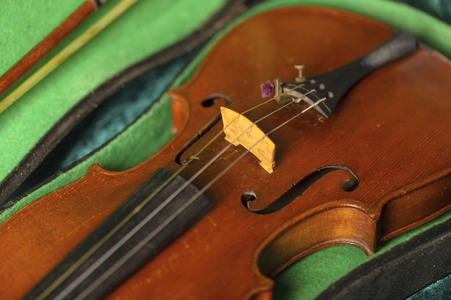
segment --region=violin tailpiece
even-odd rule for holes
[[[414,35],[408,32],[399,32],[395,36],[364,56],[332,71],[307,79],[301,74],[304,68],[304,64],[296,64],[295,68],[300,70],[295,82],[283,84],[280,78],[275,78],[275,89],[277,101],[281,104],[288,102],[292,98],[297,99],[301,99],[311,105],[320,101],[320,99],[326,98],[326,100],[314,108],[325,117],[329,118],[337,104],[347,91],[364,77],[391,62],[401,58],[413,52],[417,47],[417,41]]]

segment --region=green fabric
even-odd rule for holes
[[[451,1],[447,0],[427,0],[429,1],[421,0],[400,0],[400,1],[411,5],[431,14],[432,15],[437,17],[450,23],[451,23]]]
[[[99,107],[69,133],[15,192],[10,199],[17,197],[42,181],[87,155],[113,138],[147,111],[150,107],[168,87],[192,57],[193,53],[186,53],[167,63],[153,69],[141,75],[111,96],[104,100]],[[153,139],[147,154],[149,156],[163,145],[171,135],[167,129],[171,126],[171,118],[166,116],[160,123],[158,118],[153,119],[158,122],[157,128],[162,127],[167,130],[161,130],[164,136]],[[110,163],[107,169],[112,170],[128,168],[125,164],[114,165]],[[135,161],[128,162],[130,167],[138,163]],[[129,141],[129,146],[135,141]],[[152,130],[151,134],[159,131]]]
[[[443,299],[443,300],[447,299],[451,299],[451,275],[450,275],[434,283],[415,294],[408,298],[407,300],[418,300],[431,299],[438,300]]]
[[[357,248],[348,246],[333,246],[318,251],[303,258],[285,270],[275,278],[274,300],[297,299],[311,299],[328,287],[330,283],[343,276],[349,271],[367,261],[369,259],[364,252]]]
[[[4,178],[54,123],[78,101],[103,82],[124,68],[178,41],[196,29],[224,4],[225,0],[204,1],[189,0],[181,1],[155,1],[143,0],[138,2],[73,55],[12,106],[0,115],[0,180]],[[11,53],[2,60],[1,71],[6,71],[22,55],[78,6],[82,2],[74,0],[61,3],[62,13],[59,13],[56,21],[42,23],[52,17],[53,9],[40,9],[41,1],[0,1],[1,16],[0,32],[8,32],[5,44],[2,50]],[[70,35],[63,45],[49,55],[57,51],[117,4],[119,0],[110,0]],[[28,29],[40,37],[30,42],[26,39],[22,41],[22,33]],[[26,8],[21,15],[16,15],[15,11],[21,4]],[[24,22],[25,30],[20,26],[22,22],[17,20],[13,24],[14,17]],[[43,29],[36,28],[43,23]],[[52,2],[52,6],[59,7],[60,3],[56,5]],[[11,55],[17,51],[21,55]]]
[[[50,32],[62,22],[65,18],[71,14],[73,10],[81,4],[84,0],[68,0],[62,1],[57,5],[52,1],[41,1],[34,3],[28,0],[2,0],[0,4],[0,30],[1,34],[0,45],[0,49],[2,49],[2,58],[0,61],[0,74],[4,73],[11,67]]]
[[[126,169],[147,158],[152,152],[149,147],[157,148],[156,139],[160,132],[169,133],[170,123],[169,118],[169,103],[167,98],[163,97],[150,112],[143,116],[92,158],[59,177],[50,183],[28,196],[0,217],[0,222],[21,207],[54,189],[64,185],[82,176],[90,164],[97,162],[107,169]],[[276,278],[275,297],[279,299],[312,299],[331,283],[368,259],[360,250],[349,246],[335,246],[315,252],[307,256],[282,273]],[[365,1],[351,0],[335,1],[331,0],[293,1],[285,0],[266,3],[248,12],[235,23],[263,10],[282,5],[288,5],[296,3],[326,5],[350,10],[376,18],[393,26],[413,32],[430,45],[451,57],[451,47],[449,43],[451,32],[449,26],[439,22],[433,18],[407,6],[396,3],[381,1]],[[378,254],[419,232],[428,227],[448,219],[451,215],[450,212],[432,222],[389,241],[384,246]],[[208,46],[178,79],[177,84],[181,84],[187,80],[208,49]],[[169,120],[162,124],[157,120]],[[163,138],[159,145],[164,142]]]

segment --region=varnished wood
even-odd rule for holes
[[[0,95],[6,91],[10,87],[32,67],[57,45],[71,32],[93,12],[97,10],[96,4],[90,0],[85,0],[78,8],[50,33],[5,73],[0,78]]]
[[[153,260],[110,295],[111,299],[241,299],[257,295],[263,299],[270,298],[273,282],[269,277],[304,255],[322,247],[340,244],[355,245],[370,255],[380,242],[426,222],[449,209],[451,196],[451,142],[450,101],[451,63],[441,55],[421,46],[416,52],[369,75],[346,95],[328,120],[311,111],[273,134],[272,139],[276,145],[276,167],[271,175],[261,168],[256,157],[247,156],[207,190],[206,194],[214,204],[214,209]],[[302,62],[306,64],[304,74],[308,77],[329,71],[362,56],[388,39],[392,34],[387,26],[356,15],[324,8],[297,7],[273,10],[256,16],[233,29],[213,47],[189,82],[170,93],[176,134],[164,148],[139,166],[123,172],[109,172],[93,164],[83,178],[31,203],[0,225],[0,255],[3,259],[0,272],[9,282],[0,281],[2,296],[13,299],[22,296],[119,204],[158,168],[163,167],[173,171],[178,168],[174,161],[175,154],[219,111],[219,105],[206,108],[201,105],[201,100],[214,93],[226,94],[232,99],[232,109],[241,112],[261,102],[258,89],[260,83],[279,77],[288,83],[297,75],[293,65]],[[325,165],[343,165],[353,170],[361,180],[358,188],[351,192],[341,190],[338,183],[345,178],[345,171],[326,175],[286,208],[268,215],[258,215],[247,210],[240,202],[241,193],[253,189],[258,197],[253,205],[261,207],[273,202],[302,177]],[[245,150],[239,146],[230,150],[193,182],[200,188]],[[220,137],[201,155],[199,161],[184,170],[181,175],[187,179],[229,142]],[[296,114],[303,105],[294,105],[262,123],[259,127],[266,132]],[[223,127],[218,124],[189,149],[185,155],[193,154]],[[254,120],[279,107],[275,102],[246,116]],[[253,92],[255,96],[240,101]]]

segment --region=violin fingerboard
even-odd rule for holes
[[[73,250],[45,277],[23,298],[26,299],[96,299],[104,297],[148,262],[204,215],[209,210],[211,203],[205,195],[196,196],[198,189],[179,176],[174,177],[168,184],[144,205],[141,204],[168,179],[173,175],[169,170],[159,169],[137,190],[125,201]],[[187,186],[177,195],[172,194],[183,185]]]

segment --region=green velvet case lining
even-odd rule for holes
[[[116,73],[134,63],[176,42],[196,29],[224,4],[225,0],[204,1],[187,0],[183,1],[139,1],[131,7],[84,46],[17,101],[14,105],[0,115],[0,181],[4,178],[47,131],[58,120],[76,103],[96,87]],[[78,6],[82,1],[71,0],[60,3],[61,9],[54,20],[52,15],[56,7],[46,7],[51,4],[39,6],[42,1],[34,2],[2,1],[0,9],[2,13],[0,32],[7,32],[1,43],[8,55],[3,57],[0,71],[4,72]],[[98,11],[92,15],[63,41],[63,43],[50,53],[49,57],[82,32],[117,4],[119,0],[110,0]],[[14,13],[18,9],[24,17],[19,19],[28,23],[24,24],[13,23],[13,16],[9,19],[3,17]],[[29,39],[24,33],[29,31],[33,39]],[[45,59],[30,71],[31,72],[44,63]],[[53,22],[42,22],[50,18]],[[38,26],[42,24],[43,28],[33,27]],[[25,39],[18,39],[18,35]]]
[[[28,52],[32,48],[38,43],[62,21],[75,10],[77,6],[84,2],[83,0],[67,0],[63,1],[58,5],[51,1],[41,1],[37,4],[27,0],[3,0],[0,5],[1,16],[0,21],[0,30],[1,34],[0,45],[0,49],[2,49],[2,58],[0,61],[0,74],[3,74]]]
[[[154,141],[148,138],[148,128],[155,128],[157,133],[162,130],[168,133],[169,121],[156,129],[156,120],[169,119],[169,101],[164,97],[151,111],[147,113],[92,158],[64,174],[20,201],[17,205],[1,216],[1,221],[25,204],[50,191],[66,184],[82,176],[88,165],[94,162],[98,162],[107,169],[125,169],[147,158],[157,147],[151,147]],[[360,250],[347,246],[337,246],[320,250],[304,258],[283,273],[277,278],[276,297],[311,299],[336,279],[343,275],[352,268],[362,263],[368,259]],[[319,0],[315,1],[276,1],[265,3],[245,14],[240,20],[258,12],[274,7],[296,3],[334,6],[364,14],[380,20],[398,28],[408,30],[414,33],[430,45],[450,56],[451,46],[447,44],[451,36],[451,30],[448,26],[414,9],[395,3],[380,1],[362,1],[348,0],[337,3],[334,1]],[[387,249],[418,232],[451,217],[449,212],[435,221],[389,241],[381,250]],[[184,82],[190,75],[207,50],[205,50],[183,75],[179,77],[177,84]],[[130,155],[137,160],[129,162],[124,154],[129,152],[129,149],[137,149],[137,153]],[[124,157],[124,161],[118,161],[119,157]],[[148,147],[142,145],[147,140]],[[299,282],[306,286],[299,287]],[[427,32],[423,28],[428,28]]]
[[[425,288],[408,298],[408,300],[418,300],[431,299],[438,300],[443,299],[443,300],[447,299],[451,299],[451,275],[450,275],[436,282]]]

